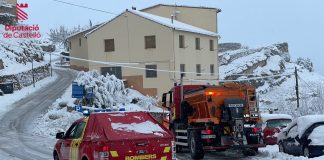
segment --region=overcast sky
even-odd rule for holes
[[[219,17],[218,26],[221,37],[220,43],[225,42],[239,42],[250,47],[255,47],[267,45],[279,42],[288,42],[290,53],[293,60],[299,57],[309,57],[314,63],[316,71],[324,75],[324,54],[323,50],[324,46],[324,0],[117,0],[61,0],[63,1],[86,6],[118,14],[122,12],[127,8],[135,6],[139,9],[160,3],[169,4],[204,6],[220,8],[223,11],[217,16]],[[50,0],[18,0],[18,3],[28,3],[29,7],[28,11],[29,15],[29,20],[25,23],[32,24],[38,24],[43,32],[47,32],[50,28],[54,28],[60,25],[65,25],[70,27],[78,25],[87,25],[90,18],[94,24],[105,21],[115,16],[115,15],[85,9],[64,4]]]

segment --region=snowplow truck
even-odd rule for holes
[[[189,148],[192,159],[203,159],[204,155],[206,151],[223,151],[229,149],[234,149],[241,150],[244,155],[255,155],[257,152],[259,147],[265,147],[262,141],[261,128],[257,128],[257,123],[261,122],[256,94],[256,89],[254,86],[246,85],[242,85],[234,83],[230,83],[217,86],[193,85],[181,85],[173,87],[169,92],[163,94],[162,99],[162,106],[168,110],[170,114],[165,124],[175,135],[176,149],[177,152],[181,152],[183,148]]]

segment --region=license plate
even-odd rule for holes
[[[204,139],[216,138],[216,135],[201,135],[201,138]]]

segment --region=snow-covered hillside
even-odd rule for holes
[[[44,52],[39,52],[42,51],[42,46],[46,46],[50,45],[46,42],[41,40],[29,38],[4,38],[3,33],[5,33],[5,26],[0,24],[0,58],[3,62],[4,69],[0,69],[0,75],[9,75],[16,74],[22,72],[24,72],[31,69],[31,59],[33,56],[34,63],[34,67],[37,67],[45,65],[49,62],[44,62]]]
[[[281,43],[259,48],[251,49],[247,47],[243,47],[237,43],[229,43],[225,44],[220,44],[220,51],[219,55],[220,67],[220,79],[234,80],[243,79],[248,79],[240,82],[245,83],[249,83],[257,86],[260,100],[260,106],[264,111],[268,109],[278,109],[277,112],[290,114],[295,116],[299,115],[314,114],[324,114],[324,98],[323,91],[324,77],[314,72],[312,64],[309,59],[301,58],[295,61],[291,60],[287,43]],[[297,67],[299,77],[300,109],[296,107],[295,77],[294,75],[295,67]]]

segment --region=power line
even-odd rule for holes
[[[187,81],[194,81],[199,82],[208,81],[206,82],[211,81],[227,82],[235,82],[248,81],[255,80],[264,79],[276,77],[279,77],[290,76],[294,74],[281,74],[279,75],[271,75],[269,76],[255,77],[243,79],[229,80],[223,79],[225,80],[220,79],[208,80],[198,80],[190,79]]]
[[[313,89],[314,87],[315,89],[314,85],[313,87],[308,84],[304,79],[299,76],[297,77],[302,80],[308,87],[309,89],[316,93],[318,92]]]
[[[149,69],[140,67],[130,66],[129,65],[135,63],[129,63],[111,62],[107,62],[92,60],[84,59],[75,57],[60,55],[62,54],[56,54],[40,50],[35,49],[7,43],[0,40],[0,42],[1,42],[5,44],[10,45],[21,48],[34,51],[41,52],[49,54],[56,55],[61,57],[68,58],[81,61],[85,61],[95,63],[108,65],[115,66],[123,67],[128,68],[141,70],[145,70],[161,72],[171,73],[175,73],[196,74],[209,75],[212,73],[205,73],[189,72],[173,71],[169,70],[157,69]],[[243,79],[233,80],[223,80],[219,79],[209,80],[189,80],[192,81],[213,81],[230,82],[245,81],[261,79],[276,77],[287,76],[293,75],[291,74],[284,74],[286,75],[280,74],[282,75],[275,75],[261,76]],[[129,64],[127,65],[124,64]],[[242,75],[244,74],[239,74]]]
[[[114,15],[118,15],[118,14],[111,12],[103,10],[93,8],[81,5],[76,4],[63,1],[59,0],[51,0],[54,1],[61,3],[66,4],[73,6],[82,8],[91,10],[101,12],[110,14]]]

